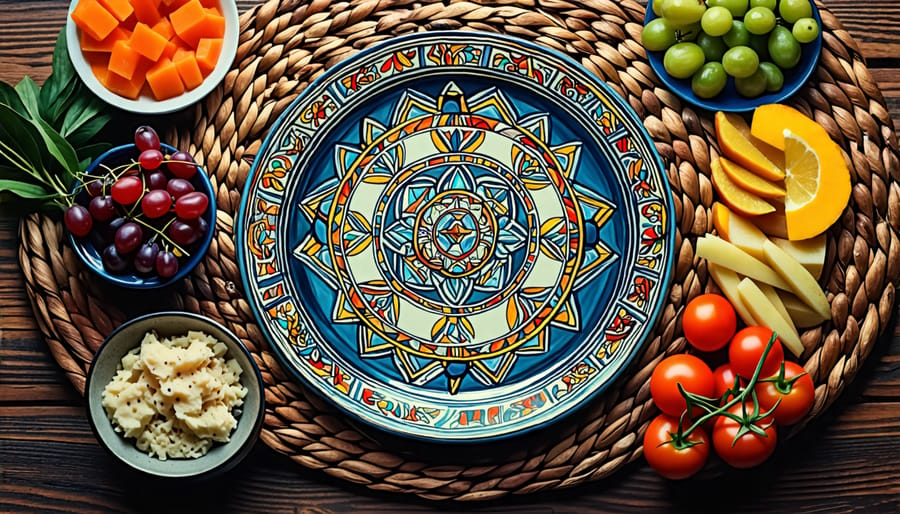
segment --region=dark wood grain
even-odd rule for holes
[[[659,478],[641,461],[602,482],[556,493],[508,498],[501,502],[471,506],[431,504],[405,496],[384,495],[334,480],[321,473],[308,470],[260,444],[241,466],[215,482],[157,482],[138,476],[114,462],[96,442],[85,417],[83,399],[75,393],[42,341],[23,289],[16,256],[16,218],[0,216],[0,512],[284,512],[307,513],[336,512],[416,512],[429,510],[514,513],[573,512],[688,512],[709,511],[760,512],[900,512],[900,326],[886,332],[856,380],[830,410],[791,441],[782,444],[772,460],[760,468],[744,472],[710,470],[689,483],[671,484]],[[27,74],[41,83],[49,73],[50,50],[66,15],[67,0],[1,1],[0,6],[0,80],[15,83]],[[900,127],[900,4],[894,0],[829,0],[825,3],[857,40],[884,95],[896,127]],[[238,1],[241,11],[250,7],[254,2]]]

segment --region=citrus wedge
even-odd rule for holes
[[[807,141],[824,139],[830,140],[826,130],[816,122],[794,108],[781,104],[766,104],[755,108],[751,124],[751,134],[759,140],[779,150],[785,151],[784,129],[789,129],[795,134]]]
[[[786,188],[785,205],[785,212],[788,240],[799,240],[812,238],[823,232],[838,219],[846,206],[851,192],[849,171],[837,146],[826,134],[824,138],[812,131],[812,137],[807,139],[789,129],[784,129],[783,134],[785,150],[785,184]]]
[[[758,148],[753,144],[750,138],[745,135],[743,127],[747,125],[739,116],[729,115],[723,112],[718,112],[715,117],[715,122],[717,139],[722,152],[726,157],[753,172],[769,180],[778,181],[784,179],[784,172]]]
[[[720,236],[757,259],[764,260],[764,255],[762,249],[764,242],[768,240],[765,234],[755,225],[746,218],[739,214],[731,211],[728,207],[720,202],[715,202],[712,207],[712,222]]]
[[[721,165],[724,171],[732,181],[742,188],[761,197],[768,198],[783,198],[785,195],[785,189],[779,184],[764,178],[752,172],[740,165],[726,158],[721,158]]]
[[[726,121],[732,125],[736,129],[770,160],[780,170],[784,170],[784,157],[783,150],[776,148],[752,135],[751,127],[742,116],[736,113],[722,113]]]
[[[775,212],[775,207],[759,196],[745,190],[731,180],[722,168],[721,159],[717,158],[710,163],[712,174],[712,182],[722,201],[730,208],[734,211],[747,216],[756,216],[768,213]]]

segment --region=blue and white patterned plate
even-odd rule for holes
[[[658,154],[633,110],[604,84],[570,59],[533,44],[490,34],[443,32],[399,37],[346,60],[308,87],[275,124],[256,159],[243,196],[237,229],[239,262],[247,296],[261,326],[286,368],[334,404],[361,420],[391,433],[432,441],[478,442],[520,433],[559,419],[611,384],[650,335],[666,294],[675,250],[671,195]]]

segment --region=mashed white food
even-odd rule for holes
[[[104,389],[102,403],[116,430],[127,437],[136,439],[137,448],[163,460],[170,458],[193,458],[205,455],[215,442],[227,442],[237,422],[232,413],[234,408],[242,405],[247,389],[240,384],[241,368],[235,360],[225,358],[227,348],[225,344],[202,332],[192,331],[180,337],[159,339],[154,332],[146,333],[140,346],[132,350],[122,358],[117,374]]]

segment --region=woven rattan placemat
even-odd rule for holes
[[[41,214],[30,215],[20,223],[20,262],[36,319],[53,355],[79,391],[83,391],[86,368],[105,335],[136,310],[165,305],[201,313],[226,324],[246,342],[264,373],[268,406],[262,441],[302,465],[376,490],[415,494],[432,499],[477,500],[565,487],[608,476],[639,456],[643,430],[655,413],[647,385],[654,365],[667,355],[685,350],[679,319],[686,301],[715,286],[709,281],[704,264],[693,256],[696,237],[712,230],[709,210],[713,197],[708,164],[717,153],[711,113],[691,108],[663,87],[651,71],[638,40],[645,8],[634,1],[588,0],[581,2],[528,0],[417,2],[402,0],[353,0],[348,2],[272,0],[243,14],[238,58],[223,84],[187,115],[193,124],[165,136],[178,148],[189,148],[213,175],[219,209],[216,236],[205,259],[177,290],[147,296],[110,290],[84,268],[64,240],[61,222]],[[244,296],[235,259],[233,231],[241,192],[256,151],[280,112],[323,70],[369,45],[405,32],[459,29],[508,33],[565,52],[612,86],[638,113],[662,154],[673,191],[679,248],[673,284],[657,329],[623,379],[585,409],[548,428],[511,442],[452,450],[369,434],[293,380],[282,370],[260,332]],[[824,49],[813,80],[788,102],[816,119],[841,146],[851,164],[853,187],[851,203],[829,234],[826,271],[822,280],[832,304],[832,320],[801,335],[816,348],[801,358],[816,383],[815,406],[800,427],[823,412],[854,377],[891,317],[900,262],[900,193],[897,142],[889,114],[855,42],[830,12],[823,8]]]

